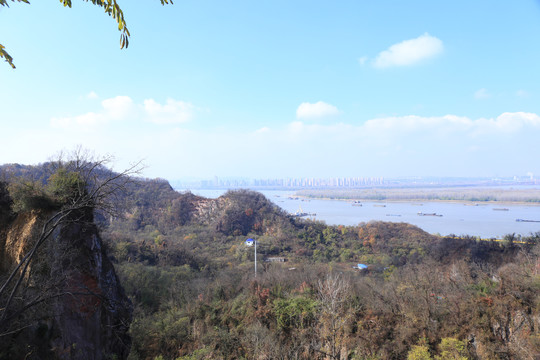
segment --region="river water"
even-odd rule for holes
[[[449,235],[449,234],[479,236],[483,238],[501,238],[507,234],[516,234],[527,235],[540,231],[540,222],[517,222],[516,219],[534,220],[540,221],[540,205],[491,204],[452,202],[392,202],[362,201],[360,206],[349,201],[335,200],[306,199],[298,198],[294,195],[294,191],[274,190],[261,191],[266,197],[289,213],[295,213],[301,208],[304,212],[317,214],[309,218],[322,221],[330,225],[357,225],[362,222],[377,221],[402,222],[413,224],[432,234]],[[209,198],[216,198],[222,195],[226,190],[199,190],[190,190],[195,194]],[[419,216],[418,213],[428,214],[433,213],[443,216]]]

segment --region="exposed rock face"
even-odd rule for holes
[[[10,220],[11,216],[11,205],[12,201],[7,190],[7,184],[1,181],[0,182],[0,275],[2,271],[3,264],[5,267],[4,258],[4,242],[6,237],[5,235],[5,231]]]
[[[31,326],[10,338],[11,345],[0,344],[0,359],[8,353],[8,358],[16,358],[20,355],[21,343],[26,343],[28,359],[125,359],[129,353],[130,343],[128,332],[132,314],[132,305],[120,285],[112,264],[107,257],[97,229],[90,216],[86,215],[87,222],[79,220],[65,223],[58,227],[53,234],[39,250],[39,255],[32,261],[29,273],[24,283],[26,299],[31,299],[37,295],[41,295],[46,299],[31,309],[33,317],[25,317],[22,321]],[[0,231],[0,247],[5,247],[0,252],[0,272],[6,273],[8,267],[17,263],[33,244],[45,221],[47,215],[37,212],[22,214]]]
[[[210,224],[216,221],[227,206],[230,205],[230,200],[223,197],[215,199],[199,199],[195,204],[195,214],[194,218],[200,223],[205,224]]]
[[[193,206],[194,212],[193,219],[198,222],[206,225],[213,226],[216,230],[228,235],[245,235],[252,231],[257,231],[263,233],[272,232],[272,228],[275,222],[280,222],[282,226],[286,223],[287,214],[272,203],[263,195],[259,193],[247,190],[228,191],[226,194],[216,199],[197,199]]]
[[[39,234],[40,228],[43,224],[39,219],[38,214],[34,212],[22,214],[16,218],[11,222],[3,225],[3,229],[4,235],[2,240],[0,240],[0,244],[4,248],[0,251],[4,253],[2,260],[0,263],[0,271],[8,271],[23,258],[26,252],[29,251],[32,245]]]

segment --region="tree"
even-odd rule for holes
[[[432,358],[429,352],[429,348],[425,345],[414,345],[408,353],[407,356],[407,360],[431,360]]]
[[[435,360],[469,360],[466,356],[466,341],[461,341],[457,339],[453,338],[443,338],[440,343],[438,347],[440,351],[440,355],[435,356]]]
[[[120,49],[127,48],[129,44],[130,33],[127,27],[123,12],[116,0],[82,0],[88,2],[89,2],[104,9],[104,12],[117,21],[118,29],[121,33],[120,38]],[[4,58],[13,69],[15,69],[13,59],[6,50],[4,46],[0,43],[0,58]],[[60,0],[64,7],[72,8],[72,0]],[[8,0],[0,0],[0,6],[4,6],[9,7]],[[173,0],[160,0],[162,5],[168,4],[172,4]],[[29,0],[11,0],[11,2],[20,2],[30,4]]]
[[[10,217],[11,213],[12,200],[11,199],[8,192],[6,183],[2,181],[0,181],[0,226]]]
[[[345,306],[350,294],[350,283],[338,274],[328,274],[325,279],[318,281],[318,294],[321,312],[321,332],[320,336],[323,343],[322,349],[317,349],[317,351],[332,359],[340,359],[342,355],[340,349],[344,335],[344,328],[349,316],[352,316],[352,311]]]
[[[0,338],[17,332],[29,326],[25,321],[18,321],[31,309],[52,299],[74,295],[58,284],[66,280],[60,274],[46,283],[38,283],[32,279],[31,267],[47,273],[51,271],[38,252],[52,238],[57,237],[63,226],[73,224],[84,227],[93,224],[93,216],[96,211],[114,215],[118,214],[114,199],[116,194],[124,190],[131,180],[130,176],[139,172],[142,166],[138,163],[119,173],[114,172],[105,166],[112,161],[110,157],[98,158],[78,148],[67,159],[61,154],[55,162],[49,164],[52,174],[43,196],[50,196],[49,202],[55,205],[51,208],[34,210],[45,219],[29,250],[22,254],[20,260],[7,272],[6,276],[0,278]],[[33,209],[23,209],[20,211],[27,213]],[[91,295],[92,289],[85,295]],[[34,290],[26,291],[32,286]]]

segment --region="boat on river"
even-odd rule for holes
[[[428,213],[418,212],[417,215],[420,216],[429,216],[440,217],[444,216],[442,214],[432,213]]]
[[[296,217],[301,217],[316,216],[316,213],[310,213],[304,212],[300,205],[299,207],[299,210],[294,213],[291,214],[291,216]]]

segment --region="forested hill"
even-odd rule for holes
[[[510,235],[502,242],[484,241],[466,237],[440,237],[429,234],[410,224],[375,222],[353,226],[331,226],[290,216],[259,193],[246,190],[230,191],[217,199],[206,199],[187,192],[175,192],[166,180],[133,178],[114,198],[119,217],[106,216],[98,213],[96,217],[107,251],[134,306],[134,317],[130,331],[133,340],[129,359],[476,359],[537,359],[540,355],[540,233],[519,240]],[[254,248],[244,244],[247,237],[257,240],[257,278],[254,273]],[[10,175],[7,188],[14,197],[19,179]],[[48,183],[48,176],[34,176],[34,182]],[[29,174],[28,168],[13,166],[20,174]],[[31,202],[40,207],[44,202]]]
[[[269,231],[278,222],[280,227],[292,223],[285,212],[265,198],[262,194],[246,190],[229,191],[217,199],[207,199],[188,192],[175,192],[166,180],[145,180],[135,179],[128,187],[128,191],[120,195],[118,200],[124,210],[125,217],[116,223],[127,221],[128,226],[135,230],[149,225],[154,226],[169,232],[183,226],[194,225],[204,225],[226,235],[246,235],[251,232],[262,234]]]

